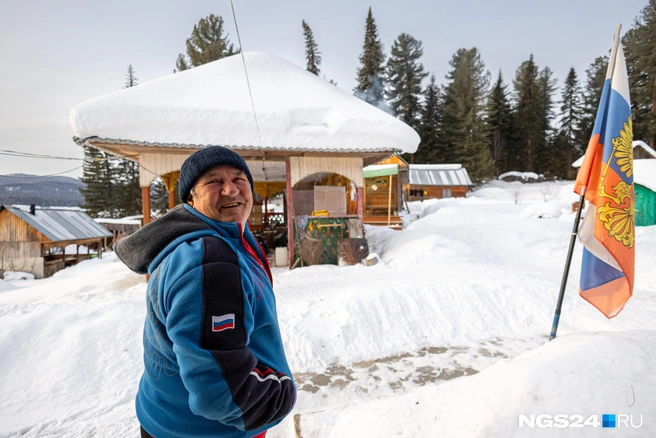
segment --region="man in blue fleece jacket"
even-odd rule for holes
[[[270,270],[266,256],[248,229],[247,220],[253,204],[253,180],[245,161],[227,148],[212,146],[194,152],[182,165],[179,186],[180,199],[187,202],[114,245],[120,259],[135,272],[150,274],[147,289],[147,313],[143,339],[145,368],[136,398],[136,409],[143,436],[168,437],[263,437],[267,429],[278,423],[292,410],[296,397],[296,389],[285,355],[278,323]]]

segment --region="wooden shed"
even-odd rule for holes
[[[293,241],[296,230],[317,221],[334,222],[321,224],[323,234],[339,229],[342,236],[359,237],[363,234],[363,167],[397,154],[416,151],[419,141],[417,133],[406,124],[292,63],[267,53],[251,52],[229,57],[85,102],[72,109],[70,118],[79,144],[96,148],[139,162],[144,218],[150,217],[149,187],[155,178],[162,177],[172,195],[182,163],[190,154],[207,145],[223,145],[240,154],[247,162],[255,181],[255,192],[265,200],[282,190],[285,197],[285,225],[287,229],[290,265],[294,260],[295,245]],[[251,215],[253,226],[265,223],[262,206]],[[313,210],[329,210],[329,216],[324,219],[307,219]],[[319,191],[315,187],[331,187]]]
[[[400,227],[402,223],[400,213],[404,208],[403,187],[409,183],[408,171],[409,167],[408,163],[399,156],[394,156],[364,168],[363,172],[365,188],[364,193],[365,215],[364,219],[365,224],[376,225],[383,225],[395,227]]]
[[[101,254],[107,238],[111,238],[112,234],[96,222],[79,208],[64,207],[0,206],[0,270],[30,272],[37,278],[49,277],[60,270],[90,257],[89,253],[80,254],[80,245]],[[76,246],[75,252],[65,250],[72,245]]]
[[[409,167],[409,181],[404,187],[404,193],[407,201],[420,201],[426,199],[460,197],[465,197],[468,189],[473,186],[466,169],[459,164],[411,164]]]

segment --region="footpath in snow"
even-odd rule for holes
[[[636,229],[636,285],[633,297],[619,317],[609,320],[577,296],[581,246],[575,252],[557,340],[547,343],[573,221],[571,184],[528,184],[495,182],[465,198],[411,204],[415,219],[403,232],[367,227],[369,246],[382,258],[378,266],[318,266],[293,270],[274,269],[274,285],[285,346],[300,392],[294,413],[267,435],[272,438],[295,437],[299,428],[303,437],[388,436],[426,437],[441,436],[599,436],[601,427],[539,429],[519,425],[519,415],[580,415],[586,420],[593,414],[628,415],[641,428],[619,427],[612,434],[624,436],[656,436],[656,377],[652,371],[656,352],[656,226]],[[0,436],[135,436],[138,428],[133,402],[142,366],[141,334],[145,312],[145,278],[130,273],[111,252],[102,260],[89,260],[45,280],[11,281],[0,285],[0,374]]]

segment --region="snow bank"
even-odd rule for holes
[[[557,219],[564,214],[568,214],[572,212],[571,206],[572,205],[565,201],[552,201],[548,202],[534,204],[522,210],[519,216],[522,218],[552,218]]]
[[[587,333],[560,337],[549,343],[515,358],[497,364],[474,376],[456,380],[436,387],[426,388],[400,396],[333,410],[301,416],[301,431],[312,431],[313,436],[328,437],[359,436],[381,436],[423,437],[432,436],[469,437],[515,437],[554,436],[599,437],[601,426],[542,431],[535,428],[519,427],[519,415],[563,413],[569,415],[581,414],[585,420],[592,414],[597,414],[600,422],[604,413],[626,414],[633,415],[633,425],[643,424],[641,428],[619,428],[612,431],[613,436],[656,436],[656,424],[652,418],[656,410],[656,375],[652,372],[651,364],[656,363],[656,333],[652,331],[630,331],[615,333]]]
[[[16,289],[16,287],[5,281],[1,279],[0,280],[0,292],[2,292]]]
[[[14,271],[5,271],[3,276],[5,281],[29,280],[34,280],[35,278],[34,274],[26,272]]]
[[[507,191],[497,187],[484,187],[473,192],[469,196],[473,197],[482,198],[502,200],[511,201],[511,195]]]

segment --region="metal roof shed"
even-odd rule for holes
[[[409,167],[409,183],[404,188],[407,201],[414,201],[433,198],[460,197],[465,197],[468,187],[474,186],[465,168],[460,164],[435,164],[417,165],[411,164]]]
[[[24,271],[33,273],[37,279],[47,277],[67,266],[75,264],[84,259],[89,258],[91,254],[79,254],[80,245],[95,249],[100,256],[106,239],[113,236],[110,232],[97,223],[79,208],[19,206],[12,206],[0,206],[0,270]],[[65,248],[70,245],[76,245],[76,254],[65,254]]]

